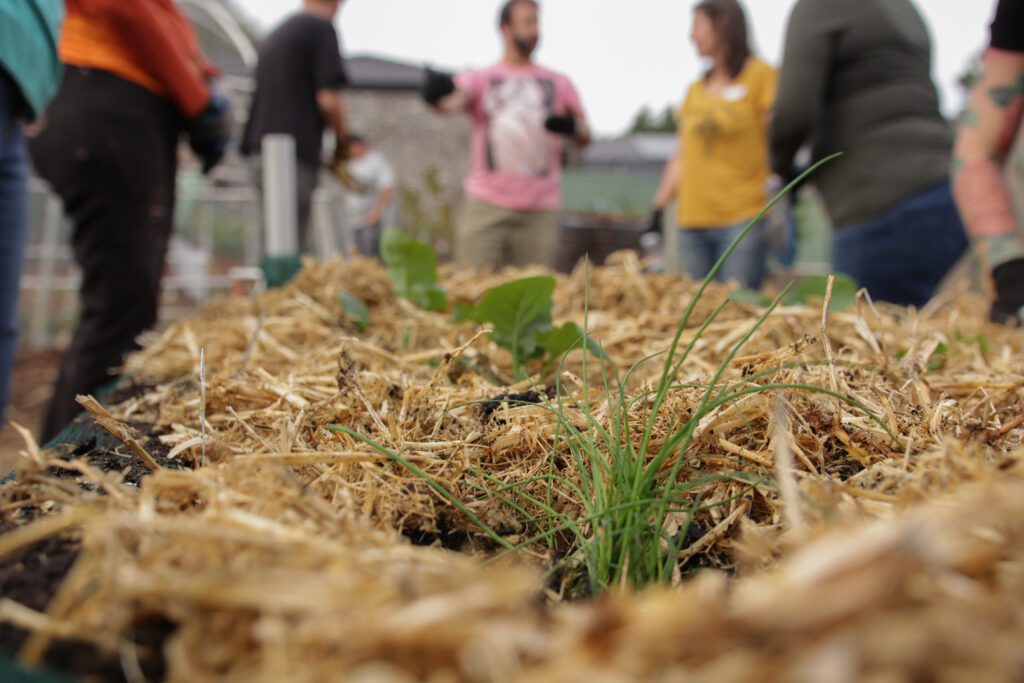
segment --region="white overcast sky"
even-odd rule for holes
[[[694,0],[634,0],[628,3],[605,0],[542,0],[542,39],[536,60],[571,77],[579,90],[592,125],[602,136],[623,133],[640,107],[646,104],[656,109],[679,102],[688,83],[696,77],[700,67],[688,38]],[[500,57],[500,43],[495,24],[501,0],[345,0],[337,23],[346,55],[371,54],[454,69],[487,65]],[[917,0],[932,33],[935,57],[934,74],[946,113],[955,114],[963,100],[955,81],[970,59],[984,46],[996,0]],[[785,22],[795,0],[744,0],[757,53],[777,66],[781,58]],[[240,0],[242,4],[263,27],[269,27],[301,5],[301,0]]]

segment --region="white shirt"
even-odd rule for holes
[[[347,171],[355,182],[355,189],[345,188],[345,205],[351,227],[362,227],[364,215],[372,210],[380,193],[384,190],[395,187],[395,175],[391,165],[384,156],[375,150],[370,150],[360,158],[350,160],[347,164]]]

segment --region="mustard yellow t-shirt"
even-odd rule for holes
[[[750,58],[732,85],[717,93],[707,92],[703,79],[691,85],[680,111],[681,173],[677,196],[678,224],[684,228],[709,228],[729,226],[754,217],[763,207],[767,200],[765,185],[769,174],[768,148],[765,116],[774,106],[777,82],[776,70],[759,59]]]

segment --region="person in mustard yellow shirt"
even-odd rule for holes
[[[667,164],[654,200],[654,225],[661,225],[661,211],[676,198],[680,256],[685,272],[693,279],[703,279],[741,231],[768,201],[766,186],[770,174],[767,147],[767,132],[775,97],[777,79],[776,70],[751,54],[745,13],[736,0],[703,0],[694,8],[691,38],[700,56],[710,61],[710,69],[690,87],[679,113],[679,150]],[[735,281],[757,290],[764,277],[767,242],[763,224],[756,224],[719,271],[718,280]]]
[[[42,131],[29,145],[37,170],[59,196],[73,224],[72,244],[75,258],[82,271],[80,321],[62,360],[59,375],[42,430],[43,440],[51,440],[79,411],[75,394],[89,394],[110,381],[110,369],[119,366],[125,353],[135,347],[137,336],[156,322],[161,279],[173,218],[179,136],[185,135],[206,172],[218,163],[228,145],[229,113],[228,101],[209,86],[216,69],[201,54],[194,30],[172,0],[68,0],[58,51],[65,68],[63,84],[45,116]]]

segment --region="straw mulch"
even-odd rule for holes
[[[778,309],[731,362],[726,357],[760,314],[748,304],[731,303],[697,343],[658,421],[653,448],[660,446],[677,417],[691,414],[714,370],[729,361],[720,385],[797,384],[826,388],[863,407],[805,390],[754,394],[722,408],[702,420],[682,476],[700,480],[701,511],[690,523],[690,543],[680,557],[679,586],[638,596],[607,596],[590,605],[559,602],[567,586],[540,573],[572,549],[564,539],[496,559],[492,542],[420,479],[373,448],[326,427],[342,424],[402,455],[446,488],[512,544],[540,532],[539,510],[486,492],[555,471],[570,483],[580,476],[560,445],[548,395],[556,383],[568,419],[586,429],[585,406],[601,421],[611,410],[601,384],[601,363],[573,352],[557,376],[514,384],[508,356],[474,325],[423,311],[393,297],[384,270],[367,260],[310,265],[290,286],[254,299],[221,299],[196,317],[149,338],[127,367],[145,390],[100,417],[126,444],[126,461],[160,452],[186,469],[157,469],[138,488],[112,473],[29,449],[16,484],[0,488],[0,561],[58,534],[81,542],[80,556],[45,614],[0,600],[0,618],[35,632],[22,655],[38,662],[53,638],[78,639],[119,655],[128,679],[147,655],[132,643],[133,628],[156,615],[177,625],[166,647],[167,680],[396,680],[466,681],[571,680],[1019,680],[1024,622],[1024,488],[1021,482],[1020,337],[986,324],[969,295],[948,296],[921,313],[871,305],[864,297],[849,311],[832,312],[820,302]],[[611,374],[666,348],[696,284],[644,273],[634,257],[621,255],[608,266],[559,280],[554,320],[583,322],[609,355]],[[454,302],[470,302],[511,275],[483,277],[448,271],[441,280]],[[584,506],[564,482],[549,489],[539,480],[521,489],[578,519]],[[369,303],[373,323],[362,333],[345,316],[338,296],[342,288]],[[656,380],[661,361],[654,359],[635,373],[625,393],[636,397]],[[699,305],[684,343],[728,293],[716,285]],[[480,402],[532,389],[541,405]],[[150,434],[129,436],[117,421],[151,424]],[[686,580],[686,572],[700,566],[727,569]],[[411,545],[410,540],[463,549],[464,553]],[[650,406],[642,399],[630,411],[640,421]]]

